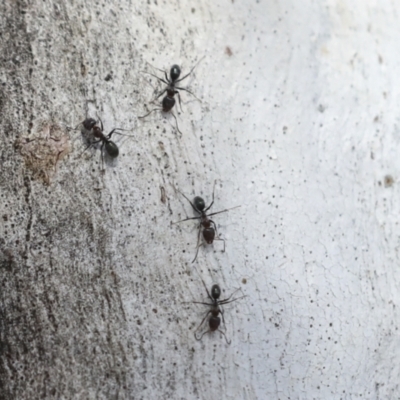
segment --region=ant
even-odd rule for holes
[[[229,297],[223,300],[219,300],[221,294],[221,290],[219,284],[214,284],[211,288],[211,295],[208,290],[203,280],[202,281],[204,286],[207,292],[208,297],[211,301],[211,303],[199,302],[193,302],[191,303],[206,305],[211,307],[195,331],[194,335],[196,340],[200,341],[205,334],[211,332],[218,331],[223,334],[228,345],[232,342],[227,339],[225,332],[219,329],[221,321],[219,314],[221,314],[223,322],[225,326],[224,314],[223,310],[221,306],[235,301],[247,296],[238,297],[231,300],[232,296],[240,289],[235,290]],[[200,337],[198,335],[199,330],[210,313],[211,315],[208,321],[209,329],[202,333]]]
[[[146,115],[138,117],[138,118],[142,119],[146,117],[154,111],[160,110],[164,112],[170,112],[173,116],[176,123],[177,130],[182,136],[182,133],[179,129],[177,119],[175,115],[172,110],[176,102],[174,96],[178,95],[179,104],[182,111],[181,100],[179,90],[183,90],[193,95],[196,99],[200,101],[191,91],[186,88],[176,86],[176,84],[182,81],[190,75],[200,61],[192,68],[188,74],[179,79],[181,72],[181,68],[176,64],[173,65],[170,70],[170,77],[168,78],[166,71],[159,70],[162,72],[164,72],[165,80],[151,73],[147,73],[167,85],[166,88],[153,100],[155,101],[165,93],[167,93],[161,102],[162,108],[156,108],[147,113]]]
[[[88,150],[91,147],[95,144],[102,142],[101,149],[102,164],[104,165],[103,148],[105,148],[106,153],[113,159],[119,156],[119,148],[111,139],[113,132],[125,136],[132,136],[130,135],[125,135],[116,131],[119,130],[124,131],[124,129],[119,128],[115,128],[106,135],[103,133],[104,129],[102,121],[98,116],[101,126],[98,125],[96,120],[92,118],[87,118],[77,126],[77,127],[81,124],[87,132],[89,132],[98,140],[90,143],[84,151]]]
[[[202,232],[204,240],[208,244],[212,244],[214,240],[223,241],[224,245],[223,253],[225,250],[225,240],[218,237],[217,228],[215,222],[208,218],[211,216],[225,212],[240,207],[238,206],[227,209],[209,214],[205,214],[212,206],[214,202],[214,198],[215,186],[216,182],[215,180],[213,190],[212,201],[210,205],[206,208],[204,199],[198,195],[194,198],[192,203],[186,195],[178,190],[189,202],[196,213],[201,214],[196,217],[187,218],[175,223],[178,223],[190,220],[196,219],[200,219],[198,227],[198,236],[196,252],[195,256],[192,262],[193,264],[196,259],[198,254],[199,248],[204,244],[200,242]]]

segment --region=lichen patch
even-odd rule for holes
[[[56,124],[47,122],[43,122],[33,136],[27,137],[20,137],[14,144],[24,158],[26,167],[31,170],[33,179],[41,180],[45,185],[50,185],[53,177],[57,171],[57,164],[69,153],[71,148],[69,135],[65,132]]]

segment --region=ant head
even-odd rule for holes
[[[204,199],[198,196],[196,196],[193,201],[194,203],[194,205],[199,212],[202,212],[205,208],[205,204]]]
[[[172,66],[170,72],[170,77],[173,82],[177,80],[179,77],[181,73],[181,70],[179,66],[175,64],[175,65]]]
[[[218,284],[214,284],[211,289],[211,295],[214,300],[218,300],[221,294],[221,290]]]
[[[95,126],[97,122],[92,118],[88,118],[84,120],[82,124],[85,129],[89,131]]]

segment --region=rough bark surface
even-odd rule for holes
[[[0,399],[228,399],[399,399],[400,351],[399,184],[399,119],[397,114],[399,91],[399,4],[389,1],[293,1],[141,1],[4,1],[0,6],[0,251]],[[177,117],[182,136],[176,133],[174,118],[155,112],[142,121],[137,118],[155,106],[149,102],[163,86],[143,70],[158,74],[177,62],[185,73],[204,56],[186,82],[202,102],[182,91],[183,109]],[[171,224],[194,213],[175,187],[191,197],[201,194],[209,204],[216,179],[214,212],[239,205],[239,209],[217,215],[214,219],[227,246],[224,254],[221,241],[200,249],[197,261],[191,265],[197,240],[196,221]],[[208,308],[189,301],[208,301],[201,281],[220,284],[225,298],[239,287],[247,297],[225,306],[226,333],[230,347],[218,331],[196,342],[193,334]],[[96,117],[96,113],[103,119],[106,133],[115,127],[130,129],[133,137],[113,136],[121,152],[116,162],[106,157],[103,174],[99,147],[83,151],[86,145],[79,131],[70,130],[87,116]]]

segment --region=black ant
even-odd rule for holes
[[[196,99],[200,101],[191,91],[186,88],[176,86],[176,84],[180,82],[189,76],[194,70],[198,63],[192,68],[188,74],[179,79],[181,72],[180,67],[176,64],[171,67],[170,72],[170,77],[168,78],[166,71],[159,70],[165,73],[165,80],[151,73],[147,73],[167,85],[166,88],[153,100],[157,100],[160,96],[161,97],[165,92],[166,94],[161,103],[162,108],[156,108],[147,113],[146,115],[138,117],[142,119],[146,117],[154,111],[160,110],[164,112],[170,112],[173,116],[176,123],[177,130],[182,136],[182,133],[179,129],[177,119],[175,115],[172,110],[176,102],[174,96],[178,95],[179,104],[182,110],[180,94],[178,90],[183,90],[193,95]]]
[[[208,218],[211,216],[221,213],[240,207],[238,206],[212,213],[207,215],[206,213],[212,206],[214,202],[215,182],[213,190],[212,201],[210,205],[205,209],[205,202],[203,198],[198,196],[194,197],[193,204],[186,195],[178,190],[189,202],[196,213],[201,214],[196,217],[187,218],[183,220],[176,222],[177,223],[195,219],[200,219],[200,222],[198,226],[198,238],[196,252],[195,256],[192,263],[196,260],[198,253],[199,249],[202,245],[201,241],[201,231],[203,234],[203,238],[207,244],[212,244],[214,240],[223,241],[224,245],[223,253],[225,250],[225,240],[218,237],[217,228],[215,222]]]
[[[112,135],[115,133],[126,136],[132,136],[130,135],[124,135],[116,130],[125,130],[120,128],[115,128],[107,135],[103,134],[104,129],[102,121],[99,116],[101,127],[98,125],[96,120],[92,118],[87,118],[77,126],[81,124],[87,132],[90,132],[97,140],[89,144],[84,151],[88,150],[92,146],[102,141],[101,150],[102,164],[104,164],[103,153],[103,148],[105,148],[106,153],[113,159],[119,156],[119,149],[117,145],[111,140]]]
[[[218,284],[214,284],[211,288],[211,296],[203,280],[202,281],[204,286],[206,290],[211,303],[199,302],[193,302],[191,303],[206,305],[211,307],[197,328],[194,333],[195,338],[200,341],[205,334],[211,332],[218,331],[223,334],[228,345],[232,342],[227,339],[225,332],[219,329],[221,321],[219,314],[221,314],[223,322],[225,326],[224,314],[223,310],[221,306],[235,301],[247,296],[238,297],[231,300],[232,296],[240,289],[238,289],[232,293],[229,297],[223,300],[219,300],[221,294],[221,290]],[[202,333],[200,337],[198,335],[199,331],[209,314],[211,315],[208,321],[209,329]]]

